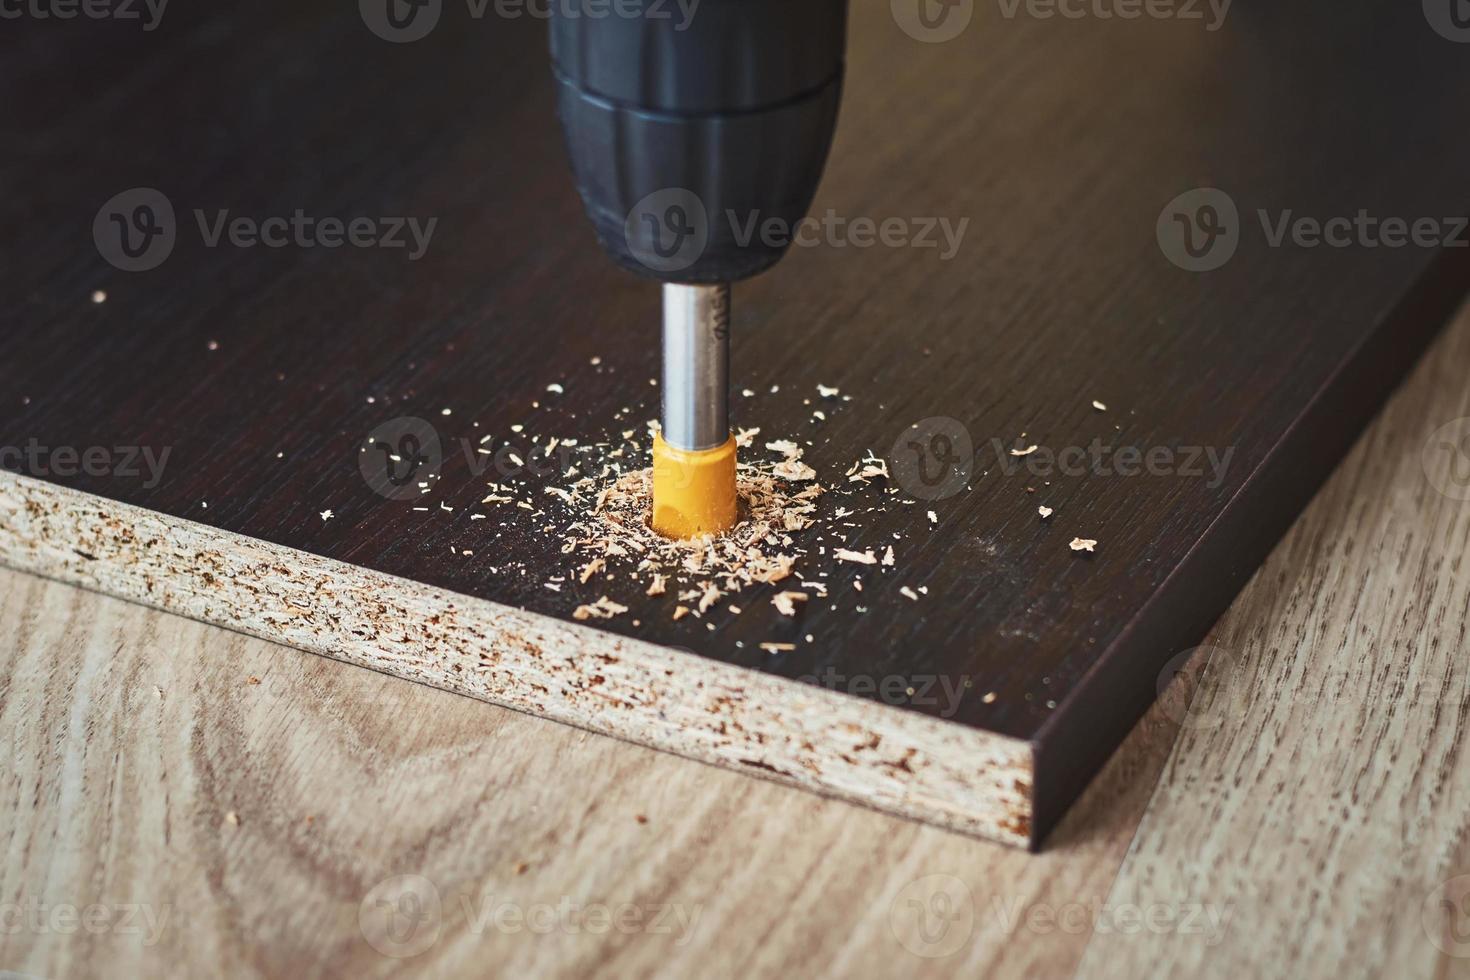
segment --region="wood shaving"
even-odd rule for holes
[[[877,564],[878,560],[870,550],[860,553],[845,549],[838,549],[833,553],[837,560],[867,565]]]
[[[703,592],[698,601],[698,612],[702,614],[717,603],[722,598],[723,594],[720,589],[711,582],[705,582]]]
[[[1038,514],[1043,519],[1049,518],[1055,511],[1051,508],[1043,505],[1038,508]]]
[[[1091,553],[1095,552],[1098,541],[1090,539],[1074,538],[1070,543],[1069,547],[1075,552],[1080,552],[1085,551]]]
[[[772,603],[781,614],[788,616],[796,616],[796,603],[808,601],[809,597],[804,591],[782,591],[772,598]]]
[[[1012,449],[1009,454],[1014,457],[1023,457],[1028,456],[1037,451],[1039,446],[1034,444],[1022,450]]]
[[[796,650],[796,644],[776,642],[764,642],[759,645],[761,649],[771,653],[788,652]]]
[[[813,468],[797,460],[789,459],[773,466],[772,473],[779,478],[794,482],[802,482],[814,480],[818,474]]]
[[[591,619],[609,619],[628,611],[628,607],[616,603],[607,596],[602,596],[594,604],[579,606],[573,613],[573,618],[580,621]]]
[[[667,577],[661,574],[655,574],[651,583],[645,594],[651,597],[665,594],[667,586]]]
[[[901,594],[912,600],[917,601],[919,597],[911,588],[905,586],[900,589]]]
[[[849,482],[867,482],[873,479],[890,477],[886,461],[875,456],[870,452],[867,457],[855,463],[847,472]]]
[[[1099,412],[1107,412],[1107,405],[1097,400],[1093,400],[1092,407]]]

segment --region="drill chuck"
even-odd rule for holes
[[[598,17],[553,4],[551,44],[559,113],[578,190],[603,248],[622,266],[647,277],[678,284],[728,283],[754,276],[780,261],[790,242],[763,240],[758,226],[773,217],[793,228],[807,213],[823,171],[835,128],[843,80],[847,0],[701,0],[686,19],[668,0],[626,0]]]

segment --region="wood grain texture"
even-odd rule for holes
[[[0,571],[0,620],[11,625],[0,644],[0,724],[9,765],[0,792],[5,861],[0,867],[0,967],[46,976],[378,976],[405,968],[451,976],[707,975],[896,975],[918,970],[958,977],[1002,968],[1030,974],[1067,972],[1084,950],[1084,935],[1053,944],[1017,944],[983,901],[1062,902],[1075,893],[1102,893],[1113,877],[1172,739],[1173,726],[1161,715],[1144,722],[1038,858],[666,755],[15,572]],[[907,900],[930,901],[957,879],[973,894],[973,913],[955,950],[921,941]],[[378,901],[405,874],[432,882],[441,904],[419,932],[382,933]],[[577,909],[638,909],[644,926],[596,933],[576,922]],[[110,926],[93,933],[67,927],[63,909],[108,908]],[[483,918],[508,905],[538,919],[535,925]]]
[[[1243,976],[1269,969],[1282,976],[1470,976],[1470,762],[1470,667],[1466,629],[1470,616],[1470,440],[1470,391],[1463,382],[1470,365],[1470,311],[1466,311],[1373,426],[1214,631],[1193,707],[1108,902],[1174,908],[1205,901],[1230,914],[1229,927],[1213,944],[1178,930],[1139,940],[1130,936],[1098,935],[1088,948],[1080,976]]]
[[[94,904],[172,906],[154,946],[133,933],[0,929],[0,966],[43,976],[386,974],[407,968],[463,976],[580,976],[597,967],[619,975],[1068,976],[1466,976],[1470,958],[1435,946],[1455,920],[1423,918],[1440,884],[1470,872],[1466,830],[1464,572],[1469,502],[1442,495],[1454,474],[1431,434],[1469,416],[1470,310],[1465,313],[1358,445],[1208,640],[1241,669],[1170,686],[1039,855],[1022,854],[476,702],[13,572],[0,571],[0,731],[9,765],[0,784],[0,908]],[[460,898],[479,911],[486,895],[523,908],[560,902],[700,908],[690,934],[472,930]],[[358,916],[380,882],[402,874],[428,877],[442,897],[438,939],[411,959],[387,957],[366,940]],[[1204,903],[1231,910],[1222,937],[1147,928],[1118,936],[1098,929],[1129,925],[1125,906],[1182,914]],[[969,893],[971,916],[929,946],[915,940],[912,899],[927,908],[952,885],[934,875],[956,877]]]
[[[929,506],[861,487],[830,499],[816,548],[896,546],[899,564],[857,590],[850,570],[812,556],[803,571],[827,578],[833,596],[788,623],[758,593],[702,622],[671,622],[667,604],[642,602],[606,629],[788,680],[811,676],[973,679],[952,722],[1035,745],[1034,841],[1047,831],[1153,697],[1157,667],[1205,633],[1465,289],[1467,250],[1270,247],[1254,211],[1314,216],[1462,216],[1470,132],[1445,108],[1470,95],[1470,63],[1412,5],[1239,2],[1218,32],[1191,21],[1008,18],[984,4],[972,29],[945,45],[917,44],[876,4],[856,4],[843,120],[816,214],[970,219],[972,230],[952,260],[925,249],[810,248],[738,292],[734,328],[736,384],[762,394],[736,402],[738,423],[812,442],[807,459],[832,483],[867,451],[888,454],[912,425],[940,415],[958,419],[978,447],[970,490]],[[174,9],[156,31],[123,34],[106,22],[23,21],[0,42],[0,81],[35,95],[0,108],[4,141],[0,297],[0,446],[145,447],[172,452],[160,483],[116,473],[51,478],[77,489],[451,591],[562,619],[602,591],[601,584],[547,591],[545,579],[568,572],[555,519],[471,522],[486,483],[465,455],[447,452],[427,513],[374,495],[356,466],[364,438],[397,415],[432,418],[448,446],[512,432],[591,443],[654,415],[656,290],[610,268],[591,241],[560,155],[541,25],[533,19],[448,22],[419,44],[386,45],[338,4],[277,1],[249,10]],[[401,250],[206,247],[193,210],[242,216],[438,217],[432,247],[414,263]],[[1004,475],[1009,447],[1033,442],[1056,452],[1100,439],[1145,451],[1208,447],[1233,453],[1223,476]],[[1197,275],[1171,265],[1155,241],[1155,221],[1176,194],[1208,184],[1227,189],[1242,211],[1241,246],[1225,268]],[[177,210],[179,242],[163,266],[135,275],[110,269],[90,240],[94,217],[115,193],[158,187]],[[818,424],[806,403],[821,382],[853,395]],[[81,65],[109,82],[105,99],[79,82]],[[1090,559],[1066,548],[1075,535],[1103,542]],[[798,649],[770,657],[760,642],[792,640]],[[839,523],[836,506],[861,508],[862,519]],[[927,589],[917,606],[899,588]]]

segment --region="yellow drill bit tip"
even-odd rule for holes
[[[732,437],[723,446],[703,451],[685,451],[669,446],[660,434],[655,436],[653,451],[653,528],[668,538],[685,539],[724,532],[733,527],[737,520],[736,443]]]

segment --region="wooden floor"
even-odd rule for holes
[[[379,975],[407,966],[446,975],[780,975],[1117,976],[1470,976],[1470,763],[1464,751],[1470,692],[1466,622],[1470,606],[1470,484],[1444,445],[1470,434],[1470,315],[1460,316],[1212,633],[1211,641],[1134,732],[1039,856],[993,846],[19,574],[0,571],[0,723],[7,763],[0,774],[0,967],[42,976]]]

